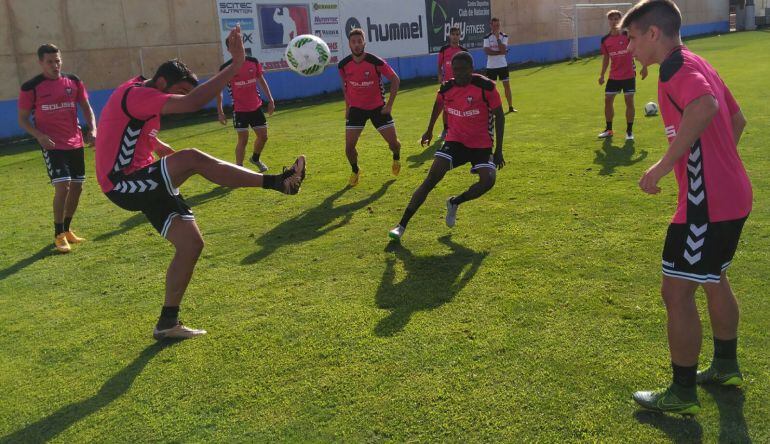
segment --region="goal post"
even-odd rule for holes
[[[573,5],[561,6],[562,14],[569,22],[572,32],[572,58],[575,59],[579,58],[579,40],[580,36],[579,19],[580,11],[587,9],[604,9],[628,7],[632,6],[632,3],[625,2],[623,3],[579,3],[575,2]]]

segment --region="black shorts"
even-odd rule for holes
[[[346,129],[364,129],[367,120],[371,120],[372,125],[378,130],[382,130],[394,126],[394,121],[391,114],[382,114],[381,111],[384,106],[381,106],[372,110],[366,110],[354,107],[350,107],[348,111],[348,116],[346,124]]]
[[[446,141],[440,150],[436,151],[435,156],[449,160],[451,169],[461,166],[467,163],[472,165],[470,172],[475,174],[479,169],[486,168],[491,169],[496,171],[496,167],[493,161],[492,148],[479,149],[469,148],[458,142]]]
[[[636,89],[635,86],[636,85],[635,78],[629,78],[631,79],[619,80],[610,79],[606,82],[605,89],[605,93],[609,95],[610,94],[617,94],[621,92],[621,91],[628,95],[634,94]]]
[[[665,276],[674,277],[702,283],[719,283],[721,274],[729,267],[735,253],[746,218],[714,223],[692,224],[670,224],[665,241],[662,257],[662,269]]]
[[[246,131],[250,128],[267,128],[267,120],[261,107],[254,111],[244,112],[241,111],[233,112],[233,124],[236,131]]]
[[[509,71],[508,67],[503,67],[499,68],[486,68],[486,75],[489,79],[494,80],[508,81],[509,77]]]
[[[77,149],[69,150],[46,150],[41,147],[48,174],[51,184],[68,181],[82,183],[86,180],[85,174],[84,151],[82,147]]]
[[[160,234],[165,237],[174,217],[180,217],[184,220],[194,220],[194,214],[181,195],[178,189],[174,188],[166,167],[166,157],[161,160],[122,178],[115,186],[113,190],[105,194],[110,200],[123,209],[131,211],[141,211]]]

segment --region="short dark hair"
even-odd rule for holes
[[[621,28],[629,28],[632,24],[645,33],[651,25],[657,26],[667,37],[675,37],[679,35],[682,19],[681,12],[675,3],[671,0],[643,0],[628,11],[622,21]]]
[[[365,38],[364,32],[363,29],[359,28],[354,28],[349,32],[348,36],[348,40],[349,40],[355,35],[359,35],[363,38]]]
[[[462,32],[461,31],[459,26],[455,25],[451,27],[449,31],[451,35],[451,33],[456,31],[458,33]]]
[[[500,21],[499,18],[495,17],[492,17],[491,20],[491,22],[498,22]]]
[[[606,15],[606,16],[608,19],[614,16],[617,16],[618,18],[622,18],[622,13],[618,10],[610,10]]]
[[[466,51],[461,51],[457,53],[452,57],[452,62],[453,64],[456,60],[465,62],[471,66],[472,68],[473,64],[473,59],[470,53]]]
[[[39,60],[43,60],[45,54],[56,54],[60,53],[59,48],[53,44],[47,43],[40,46],[37,51],[38,56]]]
[[[177,59],[173,59],[166,62],[159,66],[155,74],[152,79],[153,83],[162,77],[167,81],[167,88],[185,80],[194,86],[194,87],[198,85],[198,78],[185,64]]]

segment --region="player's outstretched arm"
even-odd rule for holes
[[[443,106],[438,96],[434,104],[427,129],[421,138],[420,142],[422,146],[427,146],[431,142],[433,135],[433,130],[436,122],[441,112]]]
[[[236,25],[231,31],[227,38],[228,42],[229,51],[232,57],[232,63],[226,68],[222,70],[214,76],[208,81],[196,87],[188,95],[172,95],[166,102],[161,112],[163,114],[173,114],[193,112],[200,109],[216,97],[225,87],[230,80],[241,68],[245,60],[245,52],[240,30],[240,25]]]
[[[704,95],[689,103],[685,108],[678,132],[662,159],[645,172],[639,183],[640,188],[645,192],[651,194],[656,194],[661,191],[657,184],[659,180],[670,172],[679,158],[690,150],[692,146],[711,122],[719,110],[719,104],[712,95]]]
[[[503,154],[503,143],[505,123],[505,115],[502,106],[499,106],[492,111],[494,116],[495,128],[495,149],[493,157],[493,160],[498,169],[502,169],[506,165]]]

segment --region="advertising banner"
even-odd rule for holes
[[[343,41],[343,56],[350,53],[346,37],[351,28],[363,28],[367,42],[367,51],[384,58],[423,55],[428,54],[428,29],[423,1],[411,0],[367,1],[357,0],[340,0],[340,19],[344,26],[342,30],[344,36]]]
[[[229,54],[226,49],[224,39],[233,27],[240,22],[244,44],[247,54],[257,58],[267,71],[289,69],[284,59],[284,51],[291,39],[298,35],[307,34],[314,34],[322,38],[328,44],[332,54],[330,64],[336,64],[340,57],[341,41],[339,7],[339,0],[310,1],[294,0],[285,1],[275,0],[239,1],[216,1],[220,25],[223,52],[225,59],[229,59]]]
[[[483,47],[483,37],[490,32],[491,0],[425,0],[425,4],[427,19],[427,36],[430,53],[436,53],[448,42],[449,30],[454,26],[459,26],[461,33],[461,45],[468,49],[479,48]]]

